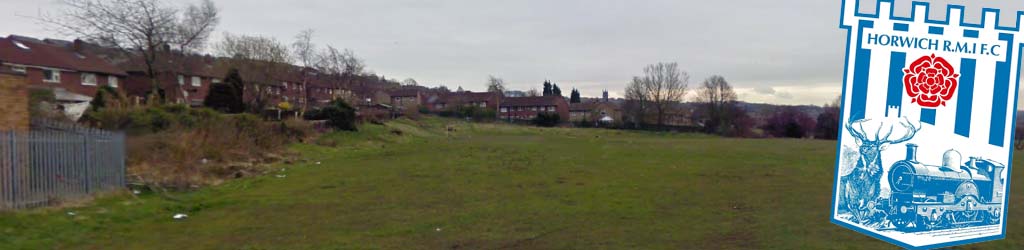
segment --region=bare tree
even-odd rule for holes
[[[541,92],[537,89],[536,88],[532,88],[529,90],[525,92],[527,93],[525,93],[527,97],[536,97],[541,96]]]
[[[711,132],[720,133],[730,125],[731,117],[730,113],[737,100],[737,96],[730,84],[721,76],[716,75],[708,78],[704,81],[700,89],[696,98],[697,102],[701,104],[702,112],[704,116],[705,127]]]
[[[219,11],[211,0],[203,0],[199,5],[190,5],[180,10],[159,0],[59,0],[61,10],[58,16],[43,15],[39,19],[66,35],[75,36],[104,45],[117,48],[131,56],[141,57],[145,65],[147,75],[152,81],[154,93],[160,89],[157,79],[157,73],[164,69],[163,58],[173,54],[172,49],[177,49],[181,54],[203,49],[210,35],[219,22]]]
[[[313,67],[317,59],[316,45],[312,41],[314,34],[314,30],[308,29],[300,32],[295,38],[295,40],[292,45],[292,49],[295,59],[305,67]]]
[[[626,101],[623,108],[626,113],[628,118],[633,125],[638,125],[646,123],[646,115],[649,108],[648,97],[644,91],[642,85],[634,82],[627,86],[624,97]]]
[[[402,84],[404,86],[419,86],[418,81],[412,78],[408,78],[404,80],[403,79]]]
[[[329,46],[320,53],[316,67],[317,69],[328,74],[341,75],[359,75],[368,74],[365,72],[365,65],[363,61],[355,55],[353,51],[346,49],[342,51],[337,49],[332,46]]]
[[[224,67],[238,69],[245,81],[245,92],[251,97],[248,106],[255,111],[262,111],[268,104],[272,84],[276,82],[275,76],[283,75],[292,69],[288,46],[273,38],[260,36],[236,35],[225,33],[224,38],[216,47],[217,55],[228,59],[222,61]]]
[[[659,63],[645,67],[643,76],[634,77],[633,82],[626,88],[627,100],[631,98],[635,101],[639,101],[641,114],[646,113],[648,109],[655,112],[656,122],[658,126],[665,126],[665,118],[669,111],[682,101],[686,93],[689,82],[689,74],[680,70],[677,63]]]
[[[504,93],[506,89],[504,80],[500,78],[490,75],[488,78],[488,92],[497,93]]]

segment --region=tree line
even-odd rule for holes
[[[761,136],[785,138],[802,138],[837,139],[840,115],[839,100],[825,105],[822,113],[816,118],[797,107],[781,107],[774,110],[759,120],[741,106],[735,91],[728,81],[721,75],[713,75],[703,80],[697,87],[690,103],[686,103],[689,92],[690,78],[688,73],[680,69],[678,63],[657,63],[645,67],[641,76],[635,76],[625,89],[623,109],[626,122],[625,126],[629,128],[662,130],[677,127],[688,127],[708,133],[734,137],[748,137]]]

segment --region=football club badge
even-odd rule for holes
[[[831,219],[833,223],[905,248],[918,249],[946,247],[1004,238],[1013,144],[1013,136],[1019,80],[1020,56],[1024,38],[1021,28],[1024,0],[844,0],[840,27],[848,31],[847,57],[843,88],[842,123],[838,150]]]

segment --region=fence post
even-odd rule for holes
[[[82,152],[84,153],[85,173],[86,187],[86,192],[87,194],[92,192],[92,186],[91,165],[92,165],[89,152],[89,141],[88,134],[83,134],[83,148]]]
[[[10,150],[9,154],[11,158],[11,187],[12,193],[11,206],[14,208],[19,208],[20,199],[23,195],[19,189],[21,179],[19,174],[18,169],[20,165],[20,160],[17,152],[20,150],[17,146],[17,134],[15,131],[11,131],[8,133],[10,137],[9,144]]]
[[[15,198],[17,194],[14,183],[16,179],[15,165],[16,165],[13,155],[14,150],[13,146],[14,140],[14,131],[9,131],[5,133],[6,139],[3,143],[5,142],[6,152],[4,152],[8,167],[9,167],[7,179],[4,183],[5,185],[4,198],[5,206],[10,209],[15,209]]]

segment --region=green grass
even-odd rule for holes
[[[382,125],[363,126],[362,131],[330,134],[317,143],[337,146],[294,145],[309,161],[301,164],[277,166],[285,171],[168,197],[149,193],[136,198],[123,195],[100,199],[83,207],[0,213],[0,249],[505,249],[889,249],[890,245],[828,223],[835,142],[800,140],[739,140],[697,135],[645,133],[575,129],[544,129],[430,119],[418,122],[404,120]],[[1013,185],[1008,240],[972,246],[981,248],[1018,249],[1024,247],[1024,214],[1022,185]],[[190,218],[178,222],[170,218],[174,213],[188,213]],[[449,134],[445,128],[452,123],[456,131]]]

